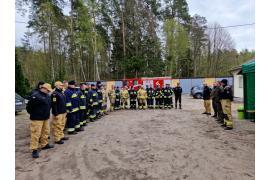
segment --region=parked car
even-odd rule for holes
[[[26,102],[24,98],[19,95],[20,94],[15,93],[15,113],[16,115],[19,111],[20,112],[26,108]]]
[[[193,86],[191,89],[190,95],[194,98],[197,99],[201,99],[203,96],[203,85],[199,86]]]

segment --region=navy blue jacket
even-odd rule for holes
[[[89,99],[88,106],[91,108],[94,106],[98,105],[98,95],[96,91],[97,90],[92,89],[89,91],[88,92]]]
[[[80,107],[79,105],[80,110],[86,110],[87,106],[87,100],[86,102],[87,98],[85,94],[85,90],[80,89],[79,91],[78,89],[78,95],[80,100],[79,103]]]
[[[148,98],[153,98],[155,94],[155,93],[154,89],[150,87],[151,88],[146,88]]]
[[[66,99],[65,95],[62,90],[56,88],[54,92],[53,92],[51,96],[52,108],[52,113],[54,116],[58,116],[56,115],[60,114],[66,113]]]
[[[28,113],[30,114],[30,120],[47,120],[50,118],[50,114],[51,104],[50,96],[44,93],[39,90],[37,91],[35,91],[31,96],[26,108]]]
[[[173,93],[173,92],[172,88],[168,87],[163,88],[162,90],[164,97],[171,97]]]
[[[175,96],[181,96],[182,92],[182,88],[179,86],[180,87],[176,87],[173,89],[174,91]]]
[[[69,113],[73,113],[79,111],[79,97],[76,89],[74,88],[70,88],[66,89],[64,93],[66,98],[66,104],[67,112]]]
[[[204,86],[203,93],[203,100],[210,100],[211,89],[207,86]]]

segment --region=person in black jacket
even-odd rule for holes
[[[177,86],[173,89],[175,96],[175,109],[177,109],[177,103],[179,100],[179,109],[182,109],[181,105],[181,101],[182,89],[179,82],[178,84],[177,82]]]
[[[211,102],[210,98],[211,90],[205,82],[203,92],[203,96],[205,111],[203,114],[211,115]]]
[[[64,140],[68,140],[68,137],[65,137],[64,134],[64,129],[66,121],[66,99],[63,90],[63,83],[59,81],[56,81],[55,84],[55,89],[51,96],[53,118],[51,127],[53,136],[54,136],[54,140],[56,144],[64,144]]]
[[[51,85],[47,83],[46,83],[42,85],[40,89],[33,93],[27,105],[27,111],[30,115],[30,119],[31,121],[30,125],[31,137],[30,148],[32,151],[32,157],[34,158],[38,158],[39,156],[38,147],[39,149],[39,140],[40,142],[41,149],[47,149],[52,148],[55,146],[49,144],[48,142],[49,130],[49,121],[50,116],[51,102],[49,94],[52,90]]]
[[[78,95],[80,99],[79,113],[80,119],[80,126],[86,126],[86,122],[87,116],[86,117],[87,111],[87,97],[88,91],[86,91],[86,83],[80,83],[80,89],[78,91]]]

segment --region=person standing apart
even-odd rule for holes
[[[203,96],[205,111],[204,113],[201,114],[211,115],[211,103],[210,96],[211,90],[206,83],[204,83]]]
[[[51,106],[51,102],[49,94],[52,90],[51,85],[47,83],[44,83],[40,88],[32,94],[26,108],[27,112],[30,114],[30,121],[31,119],[30,128],[30,135],[31,139],[30,144],[30,148],[32,151],[32,156],[33,158],[37,158],[39,157],[39,153],[38,149],[40,144],[41,149],[49,149],[54,147],[55,146],[49,144],[48,140],[49,132],[49,122]]]
[[[66,115],[66,100],[65,96],[63,92],[63,83],[59,81],[56,81],[55,84],[55,89],[51,96],[52,107],[52,111],[53,117],[51,128],[52,128],[52,133],[54,137],[54,140],[56,144],[64,144],[64,140],[68,140],[69,138],[64,136],[64,131]]]
[[[179,100],[179,109],[182,109],[181,102],[182,89],[179,82],[178,82],[176,87],[173,89],[175,96],[175,109],[177,109],[177,103]]]

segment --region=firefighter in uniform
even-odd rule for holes
[[[109,98],[110,102],[110,111],[114,111],[115,106],[115,102],[116,98],[115,89],[114,85],[112,85],[111,88],[108,93]]]
[[[133,86],[132,85],[129,91],[130,103],[130,109],[135,109],[136,111],[136,105],[137,93],[136,89],[135,91]]]
[[[107,100],[108,96],[107,93],[106,88],[103,84],[101,87],[102,97],[102,112],[104,115],[108,115],[107,110]]]
[[[204,83],[203,96],[205,111],[204,113],[201,114],[211,115],[211,102],[210,98],[211,90],[206,83]]]
[[[100,81],[97,81],[96,85],[96,89],[98,96],[98,101],[97,114],[97,118],[101,118],[102,114],[103,116],[102,109],[102,102],[103,102],[102,98],[102,94],[101,87],[102,85]]]
[[[138,97],[139,105],[139,109],[146,109],[147,107],[147,102],[146,101],[147,97],[147,93],[145,89],[144,90],[143,86],[140,86],[140,89],[138,91]]]
[[[216,86],[216,99],[215,97],[216,101],[217,117],[217,122],[224,124],[224,117],[222,109],[221,100],[221,92],[223,91],[223,87],[221,86],[221,82],[219,81],[217,81]]]
[[[214,84],[213,82],[213,88],[210,94],[210,96],[212,100],[212,106],[214,113],[215,114],[211,117],[217,118],[217,112],[218,114],[217,109],[217,104],[218,98],[217,91],[218,89],[216,81]]]
[[[38,147],[39,149],[39,144],[40,142],[41,149],[47,149],[52,148],[55,146],[49,144],[48,142],[49,130],[49,122],[51,105],[51,101],[49,95],[49,94],[52,90],[51,85],[47,83],[46,83],[41,86],[41,88],[33,93],[30,98],[26,108],[27,111],[30,115],[30,121],[31,119],[30,128],[30,138],[31,136],[30,148],[32,151],[32,157],[34,158],[38,158],[39,156]]]
[[[76,130],[77,131],[81,131],[80,126],[79,107],[79,103],[80,99],[79,99],[75,84],[76,84],[74,80],[72,80],[68,82],[68,89],[65,90],[66,103],[67,111],[67,128],[68,134],[77,134]]]
[[[79,107],[80,124],[81,128],[82,126],[86,126],[87,112],[87,101],[86,88],[86,84],[84,83],[80,83],[80,89],[78,91],[78,95],[80,100]]]
[[[157,108],[158,108],[162,109],[163,107],[163,94],[162,90],[158,84],[155,90],[155,98],[156,102],[155,100],[156,104],[155,103],[156,107]]]
[[[67,139],[69,138],[64,136],[64,131],[66,115],[66,98],[63,91],[63,83],[59,81],[56,81],[55,84],[55,89],[51,96],[52,107],[52,111],[53,117],[51,125],[52,133],[56,144],[64,144],[64,140],[69,140]]]
[[[172,107],[172,99],[173,91],[169,85],[170,84],[166,84],[166,87],[164,88],[163,89],[164,107],[167,108],[171,109]]]
[[[91,90],[89,91],[88,92],[89,99],[88,104],[89,109],[90,107],[89,117],[91,122],[94,122],[96,119],[97,114],[98,102],[98,93],[97,95],[95,84],[91,84]]]
[[[182,89],[179,82],[178,84],[177,82],[177,86],[173,89],[175,96],[175,109],[177,109],[177,103],[179,100],[179,109],[182,109],[181,102]]]
[[[120,94],[122,105],[122,109],[128,109],[128,103],[129,93],[126,86],[125,85],[121,91],[120,90]]]
[[[233,129],[233,123],[231,109],[231,103],[233,100],[233,94],[232,89],[228,84],[227,79],[223,79],[221,82],[222,87],[221,98],[221,103],[224,116],[224,122],[225,130],[229,130]]]
[[[120,97],[121,99],[120,95],[120,91],[118,86],[115,91],[115,110],[119,110],[120,108]]]
[[[154,101],[155,93],[153,87],[152,89],[152,85],[151,84],[149,89],[147,85],[146,92],[147,90],[147,102],[148,108],[153,109],[154,107]]]

